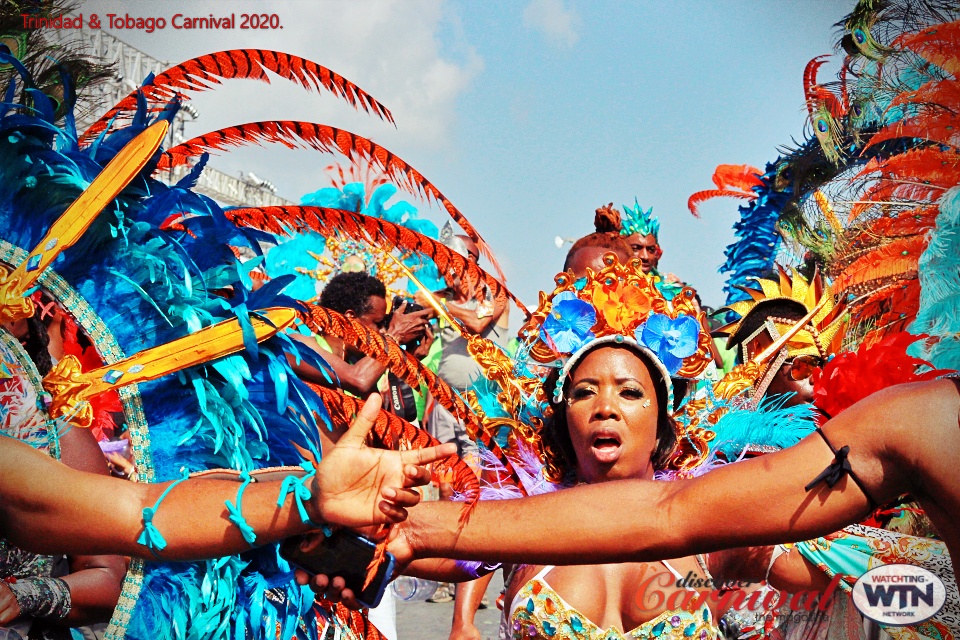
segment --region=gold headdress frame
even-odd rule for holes
[[[551,294],[540,293],[539,305],[520,331],[520,339],[531,343],[530,356],[536,363],[554,363],[563,354],[558,354],[540,338],[540,330],[552,310],[553,300],[562,292],[573,292],[581,299],[592,303],[597,311],[597,319],[592,331],[596,337],[619,334],[632,337],[636,329],[653,313],[664,314],[672,320],[685,315],[694,318],[700,327],[696,352],[683,360],[683,364],[674,377],[693,379],[700,375],[712,361],[711,336],[702,329],[707,317],[697,304],[695,290],[686,286],[671,300],[666,299],[656,286],[655,281],[643,272],[640,260],[635,258],[621,264],[615,253],[609,252],[603,255],[604,268],[596,272],[587,267],[586,282],[582,288],[577,288],[577,280],[571,271],[563,272],[555,277],[556,287]],[[647,305],[639,307],[631,317],[631,303],[642,299]]]

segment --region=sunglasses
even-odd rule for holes
[[[825,363],[820,356],[806,355],[801,355],[785,361],[782,367],[787,368],[789,374],[794,381],[802,381],[811,377],[815,371],[821,369]]]

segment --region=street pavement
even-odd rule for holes
[[[453,603],[405,602],[398,600],[396,604],[398,640],[447,640],[450,632],[453,612]],[[502,588],[502,572],[497,571],[486,592],[486,597],[490,605],[487,609],[478,611],[475,622],[483,640],[497,640],[501,613],[495,604]]]

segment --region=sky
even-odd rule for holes
[[[195,56],[231,48],[268,48],[298,55],[335,70],[373,95],[394,112],[396,128],[328,94],[310,93],[276,76],[270,84],[237,80],[191,98],[201,117],[185,129],[188,138],[234,124],[267,119],[299,119],[337,126],[373,139],[415,167],[462,211],[491,246],[506,274],[508,286],[528,304],[535,304],[538,290],[551,290],[566,253],[553,243],[556,236],[576,238],[591,232],[595,208],[608,203],[652,206],[661,223],[662,270],[673,272],[698,290],[706,305],[722,304],[724,247],[732,241],[739,200],[714,200],[701,206],[701,218],[694,218],[685,206],[690,193],[714,187],[710,179],[717,164],[748,164],[761,168],[804,132],[802,71],[812,57],[833,52],[837,23],[853,6],[853,0],[705,0],[699,1],[503,0],[492,2],[433,0],[148,1],[79,0],[85,23],[95,12],[105,26],[108,14],[167,18],[167,28],[150,32],[106,28],[115,36],[172,65]],[[279,195],[291,200],[328,185],[329,155],[277,146],[243,149],[211,158],[210,165],[228,173],[251,172],[276,184]],[[237,14],[276,13],[282,30],[174,30],[171,17]],[[444,210],[400,193],[440,226],[447,218]],[[824,75],[839,67],[835,56]]]

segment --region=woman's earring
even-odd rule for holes
[[[649,408],[651,405],[651,401],[649,398],[642,403],[642,407],[645,408]]]

